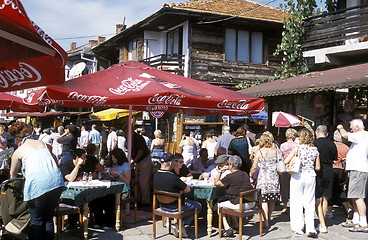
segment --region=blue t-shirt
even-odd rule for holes
[[[65,186],[63,177],[56,163],[46,145],[45,148],[37,149],[31,151],[26,154],[22,159],[23,170],[25,171],[24,199],[24,201],[29,201],[36,198],[41,196],[46,193],[57,188]]]
[[[110,169],[112,170],[116,170],[120,172],[120,173],[124,175],[124,172],[130,170],[131,170],[131,169],[128,163],[126,162],[124,163],[123,164],[119,166],[115,166]],[[118,182],[122,182],[122,180],[118,177],[116,177],[116,179]],[[128,186],[129,188],[129,185]]]

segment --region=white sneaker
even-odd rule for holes
[[[318,226],[317,231],[320,233],[328,233],[327,226],[324,227]]]
[[[179,233],[178,226],[177,224],[173,224],[171,227],[173,235],[177,238],[179,237]]]
[[[179,228],[178,224],[173,224],[172,227],[172,231],[173,235],[177,238],[179,237]],[[182,230],[182,236],[183,238],[187,238],[188,236],[185,228],[183,225]]]
[[[328,219],[333,219],[334,218],[334,214],[332,212],[328,212],[327,211],[326,216]]]

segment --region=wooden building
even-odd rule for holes
[[[274,72],[279,69],[280,60],[272,55],[277,45],[281,41],[282,23],[287,14],[281,10],[246,0],[192,0],[186,2],[165,4],[161,9],[145,19],[128,28],[122,25],[117,25],[117,33],[114,37],[91,49],[96,55],[99,65],[105,68],[116,63],[132,60],[140,61],[163,70],[169,71],[202,81],[231,89],[240,83],[245,82],[249,83],[266,77],[273,76]]]
[[[270,114],[274,111],[285,111],[297,115],[301,115],[314,121],[316,125],[321,124],[330,125],[332,131],[337,124],[346,123],[348,128],[348,122],[354,118],[364,119],[367,125],[368,113],[368,13],[368,3],[364,0],[338,0],[335,11],[312,17],[304,20],[305,34],[302,44],[303,54],[313,70],[309,73],[286,79],[266,83],[253,87],[241,90],[242,93],[265,98],[270,118]]]

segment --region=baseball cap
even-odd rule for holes
[[[219,156],[218,156],[215,162],[216,163],[222,163],[228,160],[230,156],[228,155],[223,154]]]
[[[174,156],[172,154],[168,153],[164,153],[160,160],[162,162],[160,163],[164,163],[171,162],[173,159],[174,161]]]

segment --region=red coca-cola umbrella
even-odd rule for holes
[[[96,106],[103,107],[125,107],[132,106],[133,110],[154,111],[160,111],[176,113],[180,110],[187,115],[213,115],[217,114],[236,115],[247,115],[257,113],[263,109],[264,104],[264,100],[259,98],[251,98],[243,94],[199,81],[156,69],[138,62],[131,61],[114,65],[108,69],[104,70],[67,81],[62,86],[47,86],[47,93],[50,98],[56,100],[61,100],[65,102],[79,102],[80,107]]]
[[[23,102],[23,99],[17,96],[7,93],[0,93],[0,110],[5,110],[9,109],[13,111],[20,112],[34,112],[39,110],[40,108],[40,106],[36,105],[28,105]]]
[[[67,102],[60,100],[51,99],[47,94],[47,92],[46,87],[41,87],[39,88],[34,90],[30,92],[26,98],[22,99],[24,104],[30,106],[40,106],[40,107],[52,105],[57,105],[65,107],[80,107],[80,103],[77,101],[67,101]]]
[[[4,92],[28,88],[53,84],[63,84],[65,77],[65,67],[67,56],[66,52],[48,35],[35,23],[29,19],[20,1],[16,0],[10,1],[0,0],[0,92]]]

